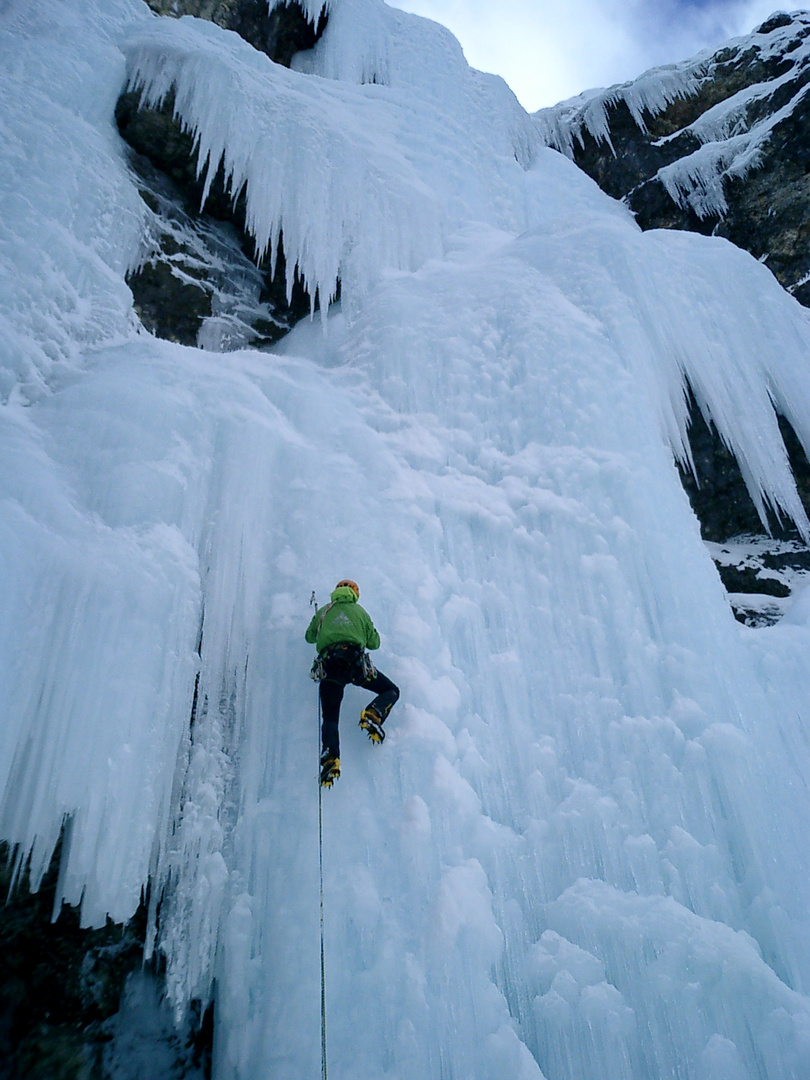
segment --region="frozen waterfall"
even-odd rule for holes
[[[809,598],[801,594],[781,624],[755,631],[736,623],[674,464],[689,461],[686,385],[737,457],[753,498],[810,532],[786,459],[776,409],[810,449],[810,317],[757,262],[724,241],[679,233],[647,232],[543,139],[501,80],[471,71],[446,30],[372,0],[333,0],[325,38],[287,71],[213,24],[154,17],[140,0],[13,0],[0,11],[2,122],[0,501],[0,829],[40,879],[66,821],[59,896],[81,906],[85,925],[131,918],[148,881],[161,907],[146,946],[166,955],[168,993],[177,1012],[216,990],[215,1080],[299,1080],[320,1075],[317,706],[304,637],[310,596],[351,575],[384,639],[379,662],[403,690],[379,749],[355,725],[364,694],[349,689],[342,709],[342,780],[324,795],[326,992],[332,1080],[648,1080],[801,1080],[810,1074]],[[199,140],[202,158],[247,185],[248,213],[260,245],[284,244],[322,298],[343,291],[325,318],[302,322],[275,350],[212,353],[157,340],[138,328],[123,275],[138,262],[144,218],[112,115],[117,96],[128,83],[156,102],[174,87],[177,115]]]

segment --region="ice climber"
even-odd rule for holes
[[[331,595],[330,603],[318,609],[307,629],[305,636],[307,642],[316,645],[317,654],[312,673],[320,682],[319,690],[322,715],[320,773],[320,784],[330,787],[340,775],[339,744],[339,714],[345,686],[350,683],[375,692],[377,696],[361,711],[359,726],[365,730],[373,743],[381,743],[385,736],[382,725],[399,697],[399,690],[389,678],[377,671],[366,651],[380,648],[380,637],[369,616],[359,603],[359,586],[354,582],[346,579],[339,581]]]

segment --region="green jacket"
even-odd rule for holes
[[[353,590],[346,585],[334,590],[331,595],[331,603],[319,609],[313,617],[306,631],[305,638],[308,643],[315,644],[319,654],[331,646],[344,643],[354,643],[365,649],[374,650],[380,647],[380,637],[368,614],[359,604]]]

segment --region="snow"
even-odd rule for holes
[[[803,102],[807,92],[805,72],[810,54],[810,16],[805,12],[793,12],[791,24],[730,41],[720,52],[703,51],[686,63],[651,69],[636,80],[601,91],[593,91],[536,114],[547,143],[573,159],[575,141],[584,144],[584,132],[613,148],[609,127],[608,110],[624,103],[641,131],[647,133],[646,117],[655,117],[676,99],[694,97],[717,70],[735,56],[746,57],[749,67],[779,56],[787,63],[781,73],[763,82],[746,86],[703,112],[695,121],[659,141],[663,143],[689,133],[701,143],[700,147],[655,173],[678,206],[692,209],[700,219],[724,216],[728,208],[725,193],[726,178],[743,178],[760,164],[763,149],[776,125],[790,118]],[[772,99],[782,104],[768,108]]]
[[[779,540],[762,536],[740,536],[721,544],[707,542],[707,547],[718,566],[732,567],[754,576],[762,585],[761,591],[729,592],[729,598],[733,607],[749,626],[769,625],[777,622],[796,606],[799,596],[806,588],[808,571],[806,546],[797,540]],[[781,595],[770,595],[767,590],[775,587]]]
[[[136,193],[129,179],[111,117],[124,69],[122,55],[110,40],[130,13],[141,14],[141,4],[115,0],[100,12],[92,2],[70,6],[12,3],[4,6],[2,48],[3,144],[4,167],[0,177],[2,204],[2,328],[5,345],[0,386],[0,399],[14,392],[36,393],[45,380],[79,364],[82,350],[127,332],[131,324],[131,301],[122,278],[130,251],[136,246],[143,216]],[[81,21],[82,14],[96,23],[95,33],[88,34]]]
[[[141,3],[33,3],[6,6],[0,18],[4,56],[26,50],[26,82],[3,98],[2,123],[31,154],[12,158],[0,178],[4,201],[30,202],[29,214],[2,220],[4,376],[0,426],[0,669],[5,721],[0,730],[0,832],[40,876],[67,821],[58,899],[80,904],[85,925],[129,918],[151,882],[148,949],[165,955],[167,994],[177,1017],[216,992],[215,1078],[301,1078],[320,1069],[317,710],[304,635],[311,597],[349,574],[384,638],[378,664],[403,690],[380,748],[353,723],[367,695],[349,688],[342,713],[343,777],[324,797],[324,894],[329,1072],[334,1078],[471,1078],[805,1077],[810,1069],[810,924],[808,920],[807,601],[802,592],[782,623],[758,630],[738,625],[678,478],[675,457],[688,461],[686,384],[736,455],[754,497],[807,529],[773,410],[779,408],[810,447],[808,314],[751,257],[712,237],[638,231],[629,214],[538,138],[500,82],[469,72],[445,31],[381,5],[331,4],[334,40],[287,72],[209,23],[154,18]],[[174,85],[179,116],[242,183],[260,244],[278,230],[324,296],[341,275],[341,302],[267,351],[186,349],[137,330],[123,273],[142,259],[152,236],[113,123],[114,101],[130,78],[156,101]],[[132,982],[116,1044],[160,1026],[150,992]],[[383,59],[388,81],[357,82],[359,55]],[[375,11],[367,49],[361,13]],[[76,82],[75,57],[90,57]]]
[[[609,128],[608,110],[620,102],[625,104],[640,130],[646,133],[645,114],[655,116],[676,100],[693,96],[700,88],[709,55],[703,53],[689,65],[667,65],[647,72],[631,82],[612,87],[607,90],[593,90],[535,114],[544,133],[546,143],[573,159],[575,140],[582,144],[585,130],[599,142],[606,142],[613,149]]]

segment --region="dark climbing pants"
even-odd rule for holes
[[[344,649],[336,648],[323,658],[325,676],[320,685],[320,697],[322,717],[322,749],[339,757],[339,714],[346,684],[352,684],[372,691],[377,695],[370,704],[384,722],[399,697],[400,691],[389,678],[380,672],[370,678],[364,677],[362,661],[362,650],[350,647]]]

